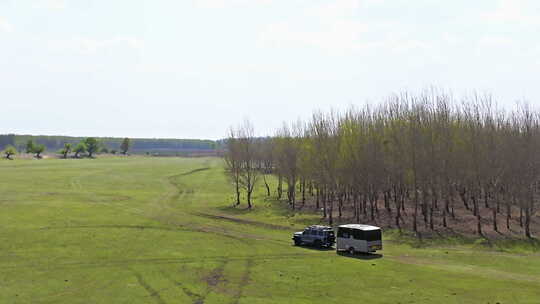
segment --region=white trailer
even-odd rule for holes
[[[354,224],[340,225],[337,230],[337,236],[336,251],[347,251],[351,254],[358,252],[368,253],[369,252],[374,252],[378,250],[382,250],[382,232],[380,227],[368,225]]]

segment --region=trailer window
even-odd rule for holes
[[[364,232],[363,230],[358,229],[354,229],[353,231],[353,235],[354,239],[359,240],[363,240],[365,239]]]
[[[349,230],[351,229],[345,228],[339,228],[338,231],[338,237],[343,238],[349,238],[350,236],[350,232]]]
[[[363,231],[365,240],[369,242],[370,241],[376,241],[381,240],[381,236],[382,236],[380,228],[379,230],[375,230]]]

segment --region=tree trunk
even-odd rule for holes
[[[413,222],[413,230],[416,234],[418,233],[417,224],[418,206],[418,196],[417,189],[414,189],[415,193],[414,201],[414,205]]]
[[[278,188],[277,186],[278,199],[279,201],[282,197],[283,191],[283,183],[282,179],[283,179],[281,174],[279,174],[278,177]]]
[[[306,184],[305,180],[302,180],[302,206],[304,206],[306,199]]]
[[[476,211],[477,225],[477,233],[482,236],[483,235],[482,230],[481,221],[481,217],[478,206],[478,202],[476,198],[477,197],[473,195],[472,197],[474,210]]]
[[[318,187],[316,187],[316,209],[319,210],[320,208],[320,191]]]
[[[263,175],[263,179],[267,192],[267,196],[269,197],[271,195],[270,190],[270,188],[267,182],[266,178],[266,174],[261,174]]]
[[[532,238],[532,236],[530,230],[530,208],[528,205],[525,209],[525,234],[527,238]]]
[[[250,190],[248,190],[247,193],[247,199],[248,209],[252,209],[252,205],[251,200],[252,191]]]
[[[359,223],[360,223],[360,203],[358,199],[358,195],[355,191],[355,193],[353,197],[356,213],[356,222]]]
[[[328,215],[329,215],[329,225],[332,226],[333,224],[333,193],[330,193],[329,198],[330,207]]]
[[[461,198],[464,205],[467,210],[470,210],[470,208],[468,204],[468,200],[466,194],[466,188],[463,188],[462,191],[459,191],[460,198]]]
[[[447,227],[446,214],[447,213],[446,209],[443,209],[443,216],[442,214],[443,218],[443,227],[447,228],[445,227]]]
[[[510,230],[510,226],[511,212],[511,206],[508,202],[507,206],[506,210],[507,210],[506,222],[507,230]]]
[[[370,202],[370,215],[371,221],[374,221],[375,219],[375,210],[374,203],[372,195],[370,195],[369,204]]]
[[[236,192],[236,206],[240,205],[240,187],[238,177],[237,176],[235,182],[236,190],[235,188]]]
[[[341,221],[342,215],[343,199],[343,194],[338,194],[338,217]]]
[[[489,208],[488,200],[489,196],[489,192],[487,190],[487,185],[486,188],[484,191],[484,198],[485,208]]]
[[[493,212],[492,210],[493,216],[493,227],[494,231],[498,232],[497,219],[497,210],[495,206],[493,209],[492,207]]]
[[[426,191],[422,191],[422,200],[421,209],[423,217],[425,229],[426,228],[427,230],[428,226],[428,220],[427,201],[427,193]]]
[[[323,189],[322,195],[323,209],[323,214],[324,218],[327,218],[328,214],[327,213],[327,195],[326,190]]]
[[[367,215],[367,194],[365,194],[363,195],[362,204],[362,210],[364,215]]]

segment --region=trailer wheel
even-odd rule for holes
[[[348,252],[350,255],[354,255],[355,252],[354,247],[350,247],[348,250]]]

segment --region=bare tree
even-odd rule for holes
[[[237,131],[231,128],[226,142],[226,149],[224,157],[225,162],[226,166],[226,171],[229,177],[234,184],[235,188],[235,193],[236,197],[235,206],[240,205],[240,180],[242,168],[241,151],[240,142],[237,136]]]
[[[405,93],[394,95],[381,105],[352,108],[342,114],[316,112],[307,123],[284,124],[271,139],[255,139],[252,124],[247,121],[229,135],[226,159],[228,171],[236,182],[237,204],[239,204],[240,190],[246,190],[249,208],[255,183],[261,174],[265,183],[266,194],[270,196],[270,187],[265,175],[272,174],[277,175],[277,192],[279,200],[284,192],[281,184],[287,184],[286,196],[292,208],[298,208],[301,195],[302,206],[311,202],[329,224],[333,224],[335,218],[365,222],[378,223],[385,218],[398,229],[411,229],[420,236],[420,232],[449,228],[463,221],[474,223],[476,234],[483,235],[490,231],[501,233],[501,215],[505,215],[506,229],[510,230],[512,221],[518,221],[526,237],[532,237],[532,223],[536,217],[540,185],[540,113],[523,104],[514,112],[502,112],[489,94],[474,94],[457,102],[452,94],[432,88],[417,94]]]
[[[237,131],[238,137],[238,151],[240,163],[240,172],[239,179],[240,185],[242,185],[246,192],[248,208],[252,209],[252,196],[254,188],[260,175],[260,172],[257,167],[257,162],[259,149],[258,148],[259,141],[255,136],[254,128],[252,124],[249,120],[245,120],[242,125],[240,125]]]

